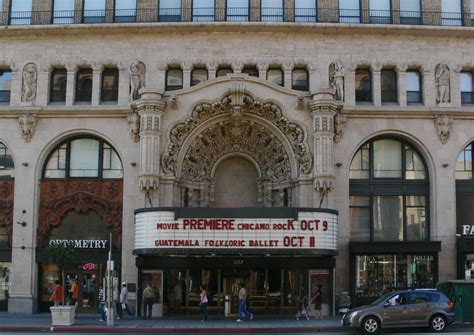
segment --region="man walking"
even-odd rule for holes
[[[60,281],[58,280],[55,281],[55,286],[52,294],[50,298],[50,301],[53,301],[55,307],[60,306],[62,303],[63,288],[60,284]]]
[[[105,321],[106,319],[105,303],[106,303],[105,297],[105,293],[104,289],[102,285],[100,285],[99,288],[99,294],[98,298],[99,302],[99,312],[101,316],[102,317],[98,320],[101,321]]]
[[[151,320],[153,303],[154,303],[155,293],[153,289],[149,283],[148,283],[145,288],[143,292],[143,304],[144,308],[143,317],[145,319],[147,318]],[[147,315],[147,311],[148,309],[148,313]]]
[[[119,319],[119,320],[123,318],[123,311],[127,312],[128,315],[133,317],[133,316],[132,312],[128,309],[127,301],[128,291],[127,284],[126,282],[122,282],[122,289],[120,293],[119,300],[119,306],[118,310],[119,316],[116,318]]]
[[[247,308],[247,293],[244,285],[241,281],[240,285],[239,296],[239,306],[238,304],[239,319],[235,320],[238,322],[242,322],[243,320],[244,314],[250,318],[251,321],[253,318],[253,313],[250,312]]]

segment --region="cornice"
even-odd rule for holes
[[[430,119],[430,120],[439,115],[449,115],[456,119],[474,120],[474,107],[458,108],[440,108],[418,107],[410,108],[412,107],[368,107],[370,108],[365,107],[361,108],[357,107],[344,107],[342,113],[349,118],[358,119],[363,118],[372,119],[376,118],[385,119]]]
[[[18,118],[19,115],[26,113],[34,115],[41,118],[123,118],[127,116],[127,114],[133,111],[132,107],[126,106],[121,107],[115,106],[111,107],[105,106],[87,106],[85,109],[84,106],[71,106],[65,107],[66,106],[27,107],[15,107],[9,106],[7,107],[0,107],[0,119],[5,118]]]

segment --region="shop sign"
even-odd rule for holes
[[[470,235],[474,236],[474,225],[463,225],[462,228],[463,226],[463,231],[462,235],[465,236]]]
[[[94,270],[95,268],[95,264],[93,263],[87,263],[82,266],[83,270]]]
[[[303,211],[299,212],[297,221],[293,218],[189,218],[175,219],[173,211],[149,211],[135,213],[135,249],[174,249],[232,249],[236,248],[249,249],[288,249],[292,250],[307,249],[316,249],[337,250],[337,214],[329,212],[313,212]]]
[[[107,245],[107,240],[76,240],[58,239],[54,239],[56,240],[51,240],[49,241],[49,245],[55,245],[62,244],[65,246],[69,245],[67,244],[71,244],[77,249],[105,249]]]

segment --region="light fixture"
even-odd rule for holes
[[[342,163],[338,162],[334,165],[336,165],[336,167],[341,167],[342,165]]]
[[[136,162],[132,162],[130,163],[132,167],[134,167],[138,164]]]
[[[27,162],[23,162],[22,165],[26,167],[30,164]]]
[[[450,165],[447,163],[446,163],[442,164],[443,169],[444,168],[446,168]]]
[[[28,224],[24,221],[18,221],[17,224],[19,224],[23,227],[26,227],[27,225]]]

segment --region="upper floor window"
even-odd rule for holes
[[[83,23],[105,23],[105,18],[106,0],[84,0],[83,17]]]
[[[227,3],[226,16],[226,20],[229,21],[249,21],[249,0],[228,0]]]
[[[283,12],[284,14],[283,5],[283,0],[261,0],[261,21],[282,22],[283,20]]]
[[[162,0],[160,1],[159,2],[159,21],[162,22],[180,22],[181,20],[181,0]]]
[[[54,0],[53,20],[53,24],[70,24],[74,23],[75,11],[75,0]]]
[[[11,82],[12,77],[11,74],[11,70],[5,70],[0,69],[0,103],[8,103],[10,102]]]
[[[371,74],[370,70],[366,69],[357,69],[355,75],[356,98],[356,102],[372,102],[372,85]]]
[[[460,76],[460,80],[461,98],[462,104],[473,104],[474,102],[473,81],[473,76],[472,72],[461,72]]]
[[[114,68],[106,68],[102,73],[101,97],[101,102],[118,102],[118,94],[119,74],[118,69]]]
[[[12,173],[14,166],[12,155],[8,148],[1,142],[0,143],[0,178],[3,177],[10,177]]]
[[[50,89],[50,102],[54,102],[65,103],[66,99],[67,76],[67,71],[64,69],[54,69],[51,74]]]
[[[10,19],[10,25],[27,25],[31,24],[32,12],[32,0],[11,0]]]
[[[267,80],[268,80],[275,84],[280,86],[284,86],[284,76],[283,71],[279,68],[270,68],[267,72]]]
[[[458,26],[462,26],[462,17],[461,0],[441,0],[441,7],[442,25]]]
[[[295,22],[316,22],[317,20],[317,5],[316,0],[295,0],[295,16],[294,18]]]
[[[473,180],[473,166],[472,162],[473,156],[472,154],[473,150],[473,142],[467,145],[458,157],[456,165],[455,179],[460,180]]]
[[[191,86],[193,86],[208,80],[208,72],[206,68],[194,68],[191,74]]]
[[[339,21],[343,23],[360,23],[360,0],[339,0]]]
[[[400,24],[422,24],[421,17],[421,0],[400,0]]]
[[[392,22],[391,17],[391,0],[369,0],[369,4],[370,12],[369,19],[370,23],[383,24],[389,24]]]
[[[228,76],[226,75],[231,74],[234,72],[230,66],[222,66],[220,67],[219,67],[216,73],[216,77]]]
[[[406,74],[406,83],[407,99],[407,103],[409,104],[413,104],[422,103],[421,77],[419,72],[417,71],[407,71]]]
[[[92,69],[88,68],[89,69],[79,69],[76,75],[76,89],[75,102],[92,102],[92,86],[93,82],[92,75]]]
[[[166,73],[166,88],[164,88],[168,91],[174,90],[178,90],[183,88],[183,74],[181,69],[179,68],[169,68]]]
[[[115,4],[114,21],[117,22],[135,22],[136,20],[136,0],[115,0]]]
[[[256,66],[244,66],[242,73],[247,74],[250,76],[257,77],[259,77],[259,72]]]
[[[396,71],[389,69],[383,69],[381,72],[381,97],[382,103],[396,103],[398,100],[397,84],[397,80]]]
[[[307,70],[302,68],[297,68],[293,70],[292,75],[292,89],[294,90],[305,91],[309,91],[309,76]]]
[[[45,165],[43,173],[44,178],[123,178],[123,169],[121,161],[116,151],[106,142],[100,139],[94,138],[84,137],[82,138],[73,138],[67,140],[56,147],[49,156]]]
[[[201,22],[211,22],[215,20],[215,4],[214,0],[193,0],[192,21]]]

